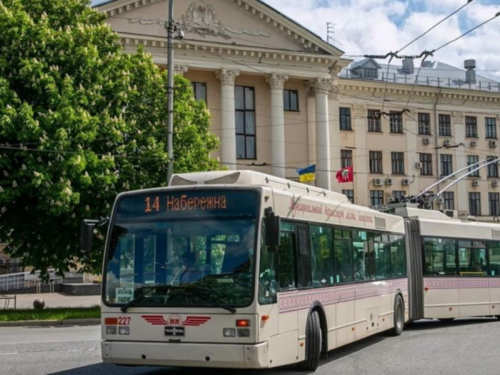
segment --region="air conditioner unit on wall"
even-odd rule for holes
[[[476,147],[477,145],[477,141],[474,140],[470,142],[470,147]]]
[[[393,182],[392,178],[388,178],[385,180],[385,184],[388,185],[392,185],[393,183]]]
[[[378,178],[374,178],[373,180],[373,184],[376,186],[382,186],[383,184],[382,179]]]
[[[403,180],[402,178],[402,185],[404,186],[408,186],[410,184],[410,180],[408,178],[404,178]]]
[[[497,146],[497,141],[493,140],[490,140],[490,147],[492,148],[496,148]]]
[[[443,144],[446,148],[447,147],[451,145],[451,141],[450,139],[446,139]]]
[[[499,181],[497,180],[493,180],[492,182],[492,186],[494,187],[498,187],[499,185]]]
[[[475,179],[477,180],[473,180],[472,183],[472,184],[474,187],[478,187],[479,185],[479,180]]]
[[[425,145],[429,145],[430,143],[430,138],[426,138],[428,137],[424,138],[423,139],[423,144]]]
[[[422,167],[422,163],[418,162],[415,163],[415,168],[417,169],[421,169]]]

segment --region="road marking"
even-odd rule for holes
[[[20,353],[18,352],[12,352],[10,353],[0,353],[0,356],[7,355],[17,355]]]

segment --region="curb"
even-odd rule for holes
[[[80,326],[101,325],[101,318],[96,318],[94,319],[77,319],[55,320],[43,320],[21,321],[16,321],[0,322],[0,327],[33,327],[56,326],[72,326],[76,325]]]

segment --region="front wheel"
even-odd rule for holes
[[[395,299],[394,308],[394,327],[390,330],[390,334],[394,336],[399,336],[403,332],[404,324],[404,312],[405,314],[404,302],[401,296],[397,295]]]
[[[304,371],[315,371],[318,367],[321,353],[322,343],[322,334],[320,321],[318,313],[314,310],[308,317],[307,321],[306,330],[306,346],[305,350],[306,358],[299,366],[300,369]]]

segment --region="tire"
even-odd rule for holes
[[[401,296],[397,295],[395,299],[394,306],[394,327],[388,332],[392,336],[398,336],[402,334],[404,327],[404,321],[405,311],[404,302]]]
[[[299,364],[300,370],[306,371],[310,371],[314,372],[318,367],[321,354],[322,342],[322,334],[320,321],[318,313],[314,310],[308,317],[306,325],[306,343],[305,352],[306,360]]]

